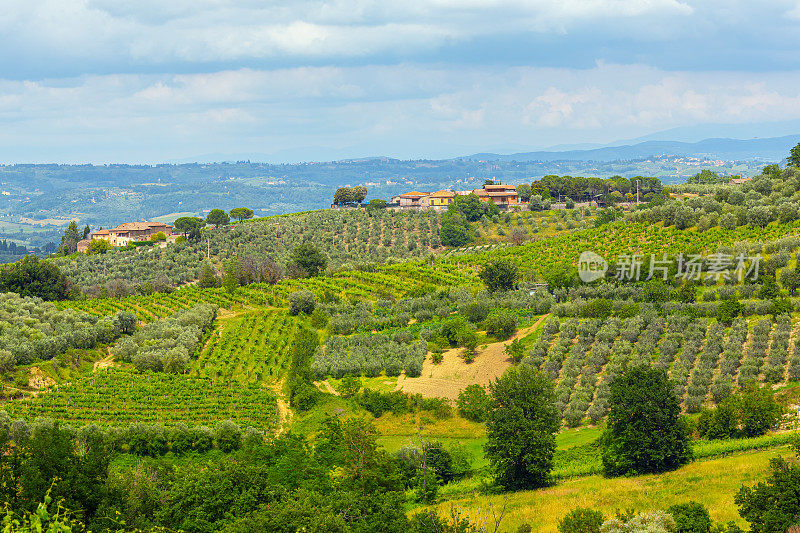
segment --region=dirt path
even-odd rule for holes
[[[340,396],[340,393],[334,389],[327,379],[320,382],[314,382],[315,386],[323,388],[325,392],[327,392],[335,396]]]
[[[107,356],[94,362],[93,367],[93,372],[103,369],[108,368],[114,365],[114,359],[109,347]]]
[[[402,375],[398,378],[396,390],[412,393],[418,393],[426,397],[443,397],[455,400],[461,390],[471,384],[487,385],[502,374],[512,363],[510,359],[505,352],[505,348],[515,339],[525,337],[536,329],[549,315],[543,315],[532,326],[519,330],[510,338],[504,341],[489,344],[482,350],[477,351],[474,362],[469,364],[465,363],[461,356],[463,349],[457,348],[444,352],[442,362],[438,364],[433,363],[430,357],[426,357],[421,375],[417,378],[408,378]]]
[[[286,431],[290,428],[293,416],[293,413],[288,402],[283,396],[284,382],[280,381],[270,387],[276,395],[276,417],[275,434],[279,435]]]
[[[280,435],[290,427],[293,415],[288,403],[282,396],[277,396],[277,419],[275,435]]]

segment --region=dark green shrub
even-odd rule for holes
[[[712,521],[708,511],[702,503],[694,502],[689,503],[674,505],[668,508],[666,512],[673,516],[676,526],[675,533],[710,533],[712,525]]]
[[[315,304],[316,296],[310,291],[304,290],[294,292],[289,295],[290,308],[289,310],[290,314],[295,315],[302,313],[310,315],[314,312],[316,303]]]
[[[586,508],[575,508],[562,518],[558,526],[559,533],[599,533],[605,518],[602,512]]]
[[[499,310],[490,314],[483,323],[484,328],[487,333],[501,339],[506,339],[515,333],[517,329],[517,319],[512,313],[506,310]]]

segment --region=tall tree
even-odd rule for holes
[[[91,232],[89,225],[86,225],[83,230],[83,239],[87,239]]]
[[[518,195],[518,199],[523,202],[529,202],[532,193],[531,186],[528,184],[524,183],[517,186],[516,189]]]
[[[491,405],[488,415],[486,430],[488,439],[484,449],[495,474],[497,483],[506,489],[528,489],[546,485],[550,479],[556,445],[555,436],[559,428],[559,418],[555,403],[554,383],[536,369],[529,365],[510,368],[490,385]]]
[[[254,211],[251,209],[243,207],[231,209],[230,213],[230,217],[234,218],[240,221],[240,223],[247,219],[251,219],[254,215]]]
[[[655,473],[673,470],[688,462],[692,456],[686,425],[681,417],[680,404],[664,370],[637,365],[612,381],[610,389],[610,410],[605,431],[602,438],[602,461],[607,475],[615,475]]]
[[[355,197],[354,193],[352,188],[347,187],[341,187],[336,190],[334,194],[334,205],[340,205],[348,203],[353,202]]]
[[[200,241],[200,233],[202,228],[207,223],[204,219],[196,217],[181,217],[174,221],[174,228],[179,232],[192,241]]]
[[[459,210],[448,210],[442,217],[441,221],[440,232],[441,243],[445,246],[456,247],[462,246],[471,242],[474,240],[473,231],[466,217]]]
[[[224,210],[220,209],[214,209],[209,212],[206,219],[206,223],[214,225],[218,229],[220,225],[228,224],[230,217]]]
[[[69,224],[61,238],[61,243],[59,248],[59,252],[64,255],[68,255],[77,251],[77,242],[82,239],[82,233],[79,229],[75,220],[72,220]]]
[[[49,261],[40,260],[34,255],[29,255],[17,263],[0,269],[0,292],[15,292],[23,296],[35,296],[50,301],[68,299],[70,292],[70,285],[64,274],[60,271],[56,265]]]
[[[353,201],[360,203],[362,203],[366,197],[368,193],[368,191],[366,187],[360,185],[352,188]]]

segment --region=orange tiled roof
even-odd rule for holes
[[[434,193],[430,194],[430,197],[437,198],[451,198],[455,196],[455,192],[448,190],[441,190]]]
[[[164,223],[150,222],[129,222],[118,225],[113,231],[130,230],[136,231],[147,230],[153,228],[165,228],[172,227]]]
[[[511,185],[494,184],[492,185],[484,185],[484,189],[488,191],[497,190],[515,190],[515,186]]]
[[[110,234],[109,230],[105,229],[102,229],[98,231],[91,234],[94,235],[108,235]]]
[[[427,196],[431,193],[426,192],[412,191],[413,192],[405,193],[398,196],[401,197],[408,198],[419,197]]]

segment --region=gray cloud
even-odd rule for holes
[[[528,64],[552,61],[565,66],[580,66],[572,63],[605,59],[620,62],[635,62],[646,56],[652,64],[662,67],[674,60],[673,51],[705,50],[707,63],[746,48],[753,57],[743,56],[742,61],[754,61],[762,50],[796,46],[798,37],[791,27],[800,9],[795,2],[723,2],[715,0],[449,0],[390,2],[375,0],[301,1],[285,3],[238,0],[158,1],[80,0],[6,0],[0,24],[0,63],[7,77],[18,78],[65,74],[217,70],[222,62],[235,67],[273,68],[278,65],[380,63],[428,60],[444,53],[440,60],[470,63],[475,60],[474,48],[508,47],[507,39],[512,38],[527,52]],[[796,65],[798,60],[788,57],[780,60],[787,65]],[[760,22],[769,20],[771,32],[765,32]],[[701,46],[712,41],[724,46]],[[493,61],[505,61],[501,53]],[[522,60],[510,50],[515,62]]]

